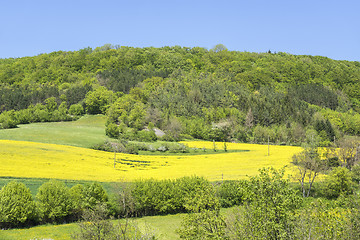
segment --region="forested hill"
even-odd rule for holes
[[[130,138],[149,124],[173,132],[178,139],[177,132],[197,138],[212,139],[216,137],[246,141],[259,141],[259,137],[254,136],[254,131],[274,131],[274,141],[291,141],[287,138],[280,137],[278,128],[291,129],[293,132],[303,133],[309,124],[321,135],[327,134],[330,140],[336,130],[350,134],[360,134],[360,124],[357,113],[360,109],[360,62],[337,61],[324,57],[316,56],[294,55],[283,53],[257,53],[229,51],[221,44],[210,50],[198,47],[190,48],[176,46],[159,48],[137,48],[106,45],[95,49],[87,48],[71,52],[62,51],[30,57],[11,59],[0,59],[0,111],[4,113],[0,119],[3,128],[26,122],[68,120],[72,116],[82,113],[82,107],[88,114],[107,113],[109,117],[108,124],[108,134],[117,137],[121,134]],[[38,117],[26,117],[11,110],[19,111],[23,109]]]

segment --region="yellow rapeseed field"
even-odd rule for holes
[[[270,146],[270,156],[268,156],[268,147],[263,145],[232,143],[227,144],[228,149],[241,149],[250,151],[218,154],[166,156],[116,154],[117,162],[114,169],[114,153],[100,151],[76,147],[60,145],[20,141],[0,140],[0,176],[39,178],[50,178],[79,180],[102,181],[130,181],[141,178],[167,179],[193,175],[203,176],[210,180],[231,179],[244,178],[248,175],[256,175],[259,168],[270,166],[277,168],[290,164],[292,155],[302,150],[298,147],[282,146]],[[183,142],[190,147],[205,148],[213,149],[213,142],[195,141],[193,142]],[[218,149],[223,149],[223,143],[216,143]]]

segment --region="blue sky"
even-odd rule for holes
[[[223,44],[230,50],[257,52],[274,51],[295,54],[319,55],[341,60],[360,61],[360,0],[354,0],[278,0],[198,1],[194,0],[152,1],[135,0],[131,1],[53,0],[42,1],[38,0],[14,0],[10,1],[0,0],[0,58],[30,56],[62,50],[67,51],[79,50],[88,46],[94,48],[108,43],[124,46],[145,47],[152,46],[157,47],[178,45],[188,47],[201,46],[209,49],[219,43]]]

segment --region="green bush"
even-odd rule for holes
[[[189,148],[183,144],[177,143],[173,143],[175,144],[169,144],[168,149],[169,152],[174,153],[187,153],[189,152]]]
[[[36,197],[40,219],[45,222],[60,222],[66,219],[73,211],[74,207],[70,191],[68,187],[64,183],[54,180],[52,180],[39,187]]]
[[[153,142],[157,140],[157,137],[154,131],[150,130],[151,131],[147,130],[140,130],[142,131],[138,131],[136,135],[136,139],[139,141],[146,142]]]
[[[147,215],[164,214],[186,212],[197,212],[201,209],[208,209],[212,210],[218,208],[219,204],[215,196],[214,187],[206,179],[199,177],[184,177],[174,180],[155,180],[151,179],[147,180],[141,180],[134,182],[132,193],[135,204],[135,210],[138,215]]]
[[[108,200],[108,196],[106,192],[100,183],[95,182],[91,184],[85,184],[83,188],[83,200],[84,206],[85,208],[94,209],[96,205],[103,204],[105,204]]]
[[[135,144],[129,143],[131,144],[127,144],[125,145],[125,149],[124,153],[132,154],[136,154],[136,156],[139,152],[139,150],[136,144]]]
[[[107,136],[111,137],[112,138],[118,138],[120,134],[119,128],[117,124],[113,123],[111,123],[107,125],[105,131]]]
[[[288,180],[283,179],[284,173],[284,169],[278,171],[272,168],[265,168],[260,170],[260,175],[250,178],[249,185],[249,193],[246,204],[236,212],[234,213],[233,220],[229,222],[228,226],[231,239],[291,239],[295,227],[296,217],[295,211],[301,206],[301,200],[297,193],[290,187]]]
[[[337,167],[332,170],[328,176],[327,175],[326,182],[325,193],[328,198],[336,198],[340,196],[341,194],[345,194],[346,195],[352,193],[352,180],[350,171],[347,168],[343,167]]]
[[[351,170],[352,175],[350,176],[352,176],[352,180],[357,183],[360,183],[360,164],[356,164],[358,165],[354,165]]]
[[[229,207],[242,204],[246,200],[247,196],[248,188],[248,181],[243,180],[239,180],[233,181],[227,180],[229,181],[225,181],[217,187],[217,194],[220,200],[221,206],[224,207]]]
[[[70,106],[69,111],[68,111],[70,115],[79,116],[84,114],[84,109],[82,105],[80,104],[74,104]]]
[[[28,223],[29,223],[35,219],[35,204],[32,197],[30,190],[23,183],[19,183],[13,180],[3,187],[0,192],[0,227],[8,227],[23,226]]]

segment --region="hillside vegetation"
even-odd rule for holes
[[[167,133],[165,140],[178,140],[191,137],[208,140],[253,142],[258,143],[270,141],[274,143],[297,144],[309,140],[307,136],[316,134],[316,138],[324,146],[345,134],[355,135],[360,133],[360,62],[339,61],[317,56],[298,56],[285,53],[256,53],[229,51],[223,46],[219,45],[210,50],[198,47],[190,48],[176,46],[159,48],[136,48],[105,45],[95,49],[87,48],[71,52],[62,51],[15,59],[0,59],[0,122],[3,129],[31,122],[40,122],[73,120],[84,113],[93,114],[103,113],[108,115],[106,133],[110,137],[144,141],[157,139],[153,134],[143,129],[160,128]]]

